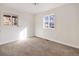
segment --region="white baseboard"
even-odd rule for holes
[[[62,42],[55,40],[50,40],[61,44],[68,46],[79,49],[79,46],[72,45],[64,42]]]
[[[3,45],[9,43],[16,41],[18,40],[16,39],[17,40],[12,40],[1,42],[0,41],[0,45]],[[34,36],[29,36],[26,38],[32,37]]]
[[[48,40],[52,41],[65,45],[72,47],[79,49],[79,46],[77,46],[66,43],[55,40],[54,40],[49,39]],[[1,45],[5,44],[10,43],[18,40],[11,40],[9,41],[0,43],[0,45]],[[44,38],[42,39],[47,39],[47,38],[42,37],[38,36],[35,37],[37,37]]]
[[[0,45],[2,45],[7,44],[18,40],[11,40],[9,41],[8,41],[0,43]]]
[[[67,43],[55,40],[50,39],[40,36],[35,36],[37,37],[45,39],[56,42],[64,45],[68,46],[79,49],[79,46],[72,45]]]

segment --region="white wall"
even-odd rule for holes
[[[19,21],[18,19],[19,23],[19,24],[18,28],[17,26],[7,26],[3,25],[5,26],[1,25],[1,21],[0,23],[0,44],[2,44],[12,41],[19,40],[19,35],[21,31],[25,28],[27,28],[27,32],[28,38],[30,36],[34,36],[34,16],[32,14],[20,12],[16,10],[12,9],[11,9],[7,7],[0,6],[0,17],[3,12],[7,12],[15,14],[19,16]],[[0,19],[1,20],[1,16]]]
[[[35,31],[36,29],[35,34],[35,35],[42,38],[49,39],[49,40],[58,42],[64,44],[78,48],[79,48],[79,37],[78,38],[76,37],[79,36],[79,34],[78,32],[78,36],[77,34],[77,30],[79,32],[78,30],[79,30],[79,25],[78,27],[79,24],[77,24],[79,21],[77,23],[77,20],[79,19],[78,15],[79,16],[78,14],[77,16],[77,10],[79,13],[78,9],[79,9],[77,6],[77,4],[69,4],[56,8],[55,9],[40,13],[36,15],[36,24]],[[44,14],[45,15],[49,15],[50,14],[55,14],[56,18],[56,19],[55,23],[56,21],[55,26],[55,30],[51,29],[53,30],[49,29],[43,29],[43,21],[42,23],[43,19]],[[76,18],[78,17],[78,19]]]
[[[78,3],[76,10],[77,8],[77,13],[76,11],[77,15],[77,44],[79,47],[79,5]]]
[[[19,37],[19,33],[25,28],[27,28],[27,33],[28,37],[31,36],[37,35],[36,36],[51,40],[52,41],[60,42],[61,43],[71,46],[78,48],[79,48],[79,19],[78,21],[79,17],[79,5],[75,4],[69,4],[67,5],[66,5],[56,8],[55,9],[44,12],[37,14],[36,15],[36,16],[32,14],[20,12],[16,10],[8,8],[1,6],[0,7],[0,14],[1,16],[2,12],[10,12],[19,15],[19,24],[18,28],[17,26],[2,26],[0,23],[0,44],[7,43],[5,42],[13,41],[17,40]],[[50,28],[50,30],[46,29],[43,29],[42,17],[45,15],[52,14],[54,13],[56,15],[56,19],[55,30],[51,30]],[[1,17],[0,19],[1,21]],[[34,19],[35,17],[35,21]]]

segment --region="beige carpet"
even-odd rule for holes
[[[29,38],[23,41],[17,40],[16,42],[8,43],[10,44],[5,44],[0,46],[0,55],[5,56],[79,56],[79,50],[74,48],[69,47],[64,45],[62,45],[58,43],[52,42],[54,41],[49,41],[47,40],[35,37],[30,37],[32,38]]]

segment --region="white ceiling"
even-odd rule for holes
[[[63,5],[67,3],[39,3],[36,5],[35,5],[32,3],[1,3],[0,5],[7,7],[9,7],[17,10],[23,12],[36,13],[37,13],[49,10]]]

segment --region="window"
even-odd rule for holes
[[[43,19],[43,28],[48,28],[46,29],[52,28],[50,29],[55,28],[55,15],[46,15],[48,16],[44,16]]]
[[[3,15],[2,21],[3,25],[18,25],[18,16],[13,15],[9,15],[5,14],[6,15]]]
[[[3,15],[3,23],[6,25],[10,25],[11,23],[11,16],[9,15]]]

